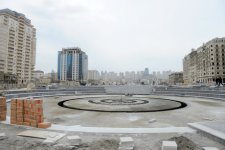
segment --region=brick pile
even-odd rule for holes
[[[12,100],[11,101],[11,124],[23,125],[28,126],[36,127],[47,128],[51,126],[51,123],[45,122],[44,121],[43,107],[42,104],[43,104],[42,100],[36,100],[18,99],[14,99]]]
[[[24,119],[24,100],[22,99],[17,99],[16,107],[17,105],[16,110],[16,124],[21,125],[23,125]]]
[[[16,99],[12,99],[11,102],[11,115],[10,120],[11,124],[16,124],[17,122],[17,100]]]
[[[6,103],[6,98],[4,97],[0,97],[0,121],[5,121],[6,119],[6,114],[7,110]]]

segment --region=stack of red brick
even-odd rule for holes
[[[5,121],[6,119],[6,109],[7,111],[6,102],[6,98],[4,97],[0,97],[0,121]]]
[[[51,126],[51,123],[47,122],[44,122],[42,100],[36,100],[18,99],[12,99],[11,102],[11,124],[23,125],[42,128],[47,128]]]

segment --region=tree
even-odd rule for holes
[[[17,75],[10,73],[4,73],[4,83],[9,84],[16,84],[17,82]]]

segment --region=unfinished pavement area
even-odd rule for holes
[[[118,149],[119,137],[124,136],[132,136],[135,142],[135,149],[147,150],[152,149],[160,149],[162,139],[163,140],[167,140],[176,137],[179,139],[183,139],[185,137],[193,141],[200,147],[216,147],[220,149],[225,149],[224,145],[219,143],[213,139],[208,137],[201,133],[192,132],[192,128],[187,132],[188,127],[186,123],[191,123],[205,121],[224,121],[224,102],[216,100],[199,98],[183,97],[165,96],[141,95],[142,97],[163,98],[176,100],[185,102],[189,105],[185,108],[174,110],[161,112],[133,113],[118,113],[96,112],[68,109],[60,107],[57,103],[65,99],[76,98],[83,97],[81,98],[103,96],[109,97],[113,95],[81,95],[79,96],[60,96],[45,98],[43,98],[44,102],[45,119],[54,123],[53,127],[59,127],[57,128],[51,128],[47,130],[66,133],[68,135],[79,135],[83,141],[83,145],[79,147],[69,147],[65,138],[63,138],[50,146],[42,143],[43,140],[30,138],[19,137],[15,135],[21,131],[32,129],[21,126],[14,126],[2,124],[0,132],[6,133],[7,139],[0,141],[0,146],[8,146],[3,143],[13,144],[12,149],[16,147],[19,149],[26,149],[25,146],[29,147],[29,143],[33,143],[32,149],[97,149]],[[71,129],[71,125],[78,129],[82,129],[82,130],[70,131],[63,129]],[[179,132],[179,130],[171,130],[172,129],[184,128],[185,130]],[[109,133],[100,132],[107,128]],[[26,145],[21,147],[21,140]],[[92,132],[82,132],[87,129]],[[129,133],[127,129],[135,132]],[[139,131],[149,131],[145,133]],[[119,129],[124,132],[118,132]],[[140,94],[135,97],[140,97]],[[151,129],[150,131],[144,129]]]
[[[217,121],[225,120],[225,102],[223,101],[207,99],[187,97],[161,96],[142,95],[142,97],[158,98],[163,98],[185,102],[188,106],[184,108],[168,111],[150,112],[140,113],[116,113],[104,112],[86,111],[70,109],[65,108],[58,106],[58,102],[66,99],[81,98],[95,97],[99,97],[99,95],[93,95],[91,96],[69,96],[57,97],[43,98],[44,102],[44,110],[45,116],[47,120],[53,123],[60,125],[76,126],[89,127],[101,127],[124,128],[133,128],[170,127],[185,127],[189,123],[212,120]],[[156,121],[152,123],[150,121],[154,118]],[[140,107],[145,107],[145,105],[140,105]],[[111,97],[107,95],[103,95],[109,97]],[[138,97],[141,97],[139,94]],[[100,95],[102,97],[104,96]]]

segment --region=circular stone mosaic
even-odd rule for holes
[[[149,103],[149,101],[141,99],[129,98],[124,99],[123,97],[120,98],[119,96],[118,98],[108,99],[104,99],[90,100],[87,102],[95,104],[108,105],[136,105],[145,104]]]
[[[187,106],[186,103],[169,99],[153,98],[151,98],[147,96],[136,96],[132,97],[128,96],[117,96],[107,95],[109,96],[91,97],[82,97],[64,100],[58,103],[59,106],[66,108],[80,110],[92,111],[107,112],[150,112],[165,111],[183,108]]]

